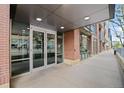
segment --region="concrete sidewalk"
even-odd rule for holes
[[[33,73],[29,75],[18,78],[12,80],[12,87],[38,87],[42,88],[47,87],[52,88],[50,87],[59,88],[96,88],[119,88],[123,87],[122,80],[119,68],[119,66],[115,57],[112,51],[107,51],[95,56],[90,58],[78,64],[71,65],[61,64],[60,64],[56,66]]]

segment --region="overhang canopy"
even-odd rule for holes
[[[84,28],[79,28],[82,35],[83,34],[87,36],[91,36],[92,34],[92,33]]]
[[[42,4],[34,5],[18,4],[16,7],[15,18],[13,18],[17,21],[20,21],[26,23],[32,23],[43,24],[47,24],[47,25],[55,27],[57,30],[58,31],[66,31],[80,27],[95,23],[101,21],[107,20],[108,19],[113,18],[114,14],[114,5],[104,4],[61,4],[63,5],[55,4]],[[42,22],[38,22],[37,23],[36,18],[42,18]],[[88,20],[84,20],[84,18],[87,16],[91,18]],[[64,29],[60,29],[61,26],[64,26]]]

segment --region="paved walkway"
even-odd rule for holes
[[[116,87],[120,88],[123,87],[122,80],[120,73],[119,66],[115,57],[112,52],[113,51],[107,51],[95,56],[90,58],[78,64],[72,65],[60,64],[56,66],[33,73],[29,75],[28,75],[18,78],[12,80],[12,87],[42,87],[40,88],[49,87],[53,87],[58,88],[56,87],[63,88],[61,87],[68,88],[86,88],[84,87],[91,88],[112,88]]]

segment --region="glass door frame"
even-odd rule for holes
[[[31,72],[36,71],[37,71],[50,67],[55,65],[56,63],[57,65],[57,32],[55,31],[46,29],[32,25],[30,25],[30,70]],[[33,31],[36,31],[44,33],[44,66],[39,67],[35,68],[33,68]],[[55,63],[47,65],[47,34],[54,34],[55,36]]]
[[[53,66],[56,64],[57,64],[57,32],[56,31],[52,31],[48,30],[50,31],[47,30],[45,35],[46,37],[46,44],[44,45],[46,45],[45,49],[46,53],[46,60],[45,65],[46,63],[46,68]],[[54,38],[55,40],[55,63],[49,64],[48,66],[47,61],[47,44],[48,46],[47,39],[47,34],[52,34],[56,37]]]

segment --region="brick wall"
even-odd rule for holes
[[[74,55],[75,59],[80,59],[80,31],[81,30],[77,29],[75,30],[74,31]]]
[[[67,59],[73,60],[80,59],[80,41],[79,43],[80,38],[80,34],[79,29],[74,30],[70,31],[64,33],[64,58]]]
[[[97,43],[97,53],[101,52],[100,51],[100,46],[99,33],[99,24],[97,24],[97,29],[96,33]]]
[[[88,46],[89,56],[91,56],[91,36],[87,37],[89,38],[88,42]]]
[[[74,31],[67,31],[69,32],[65,32],[64,35],[64,57],[65,59],[69,59],[73,60],[74,58]]]
[[[9,5],[1,5],[0,3],[0,86],[7,84],[9,84]]]
[[[90,51],[90,55],[92,56],[94,51],[93,50],[93,35],[91,35],[90,42],[90,48],[91,46]]]

